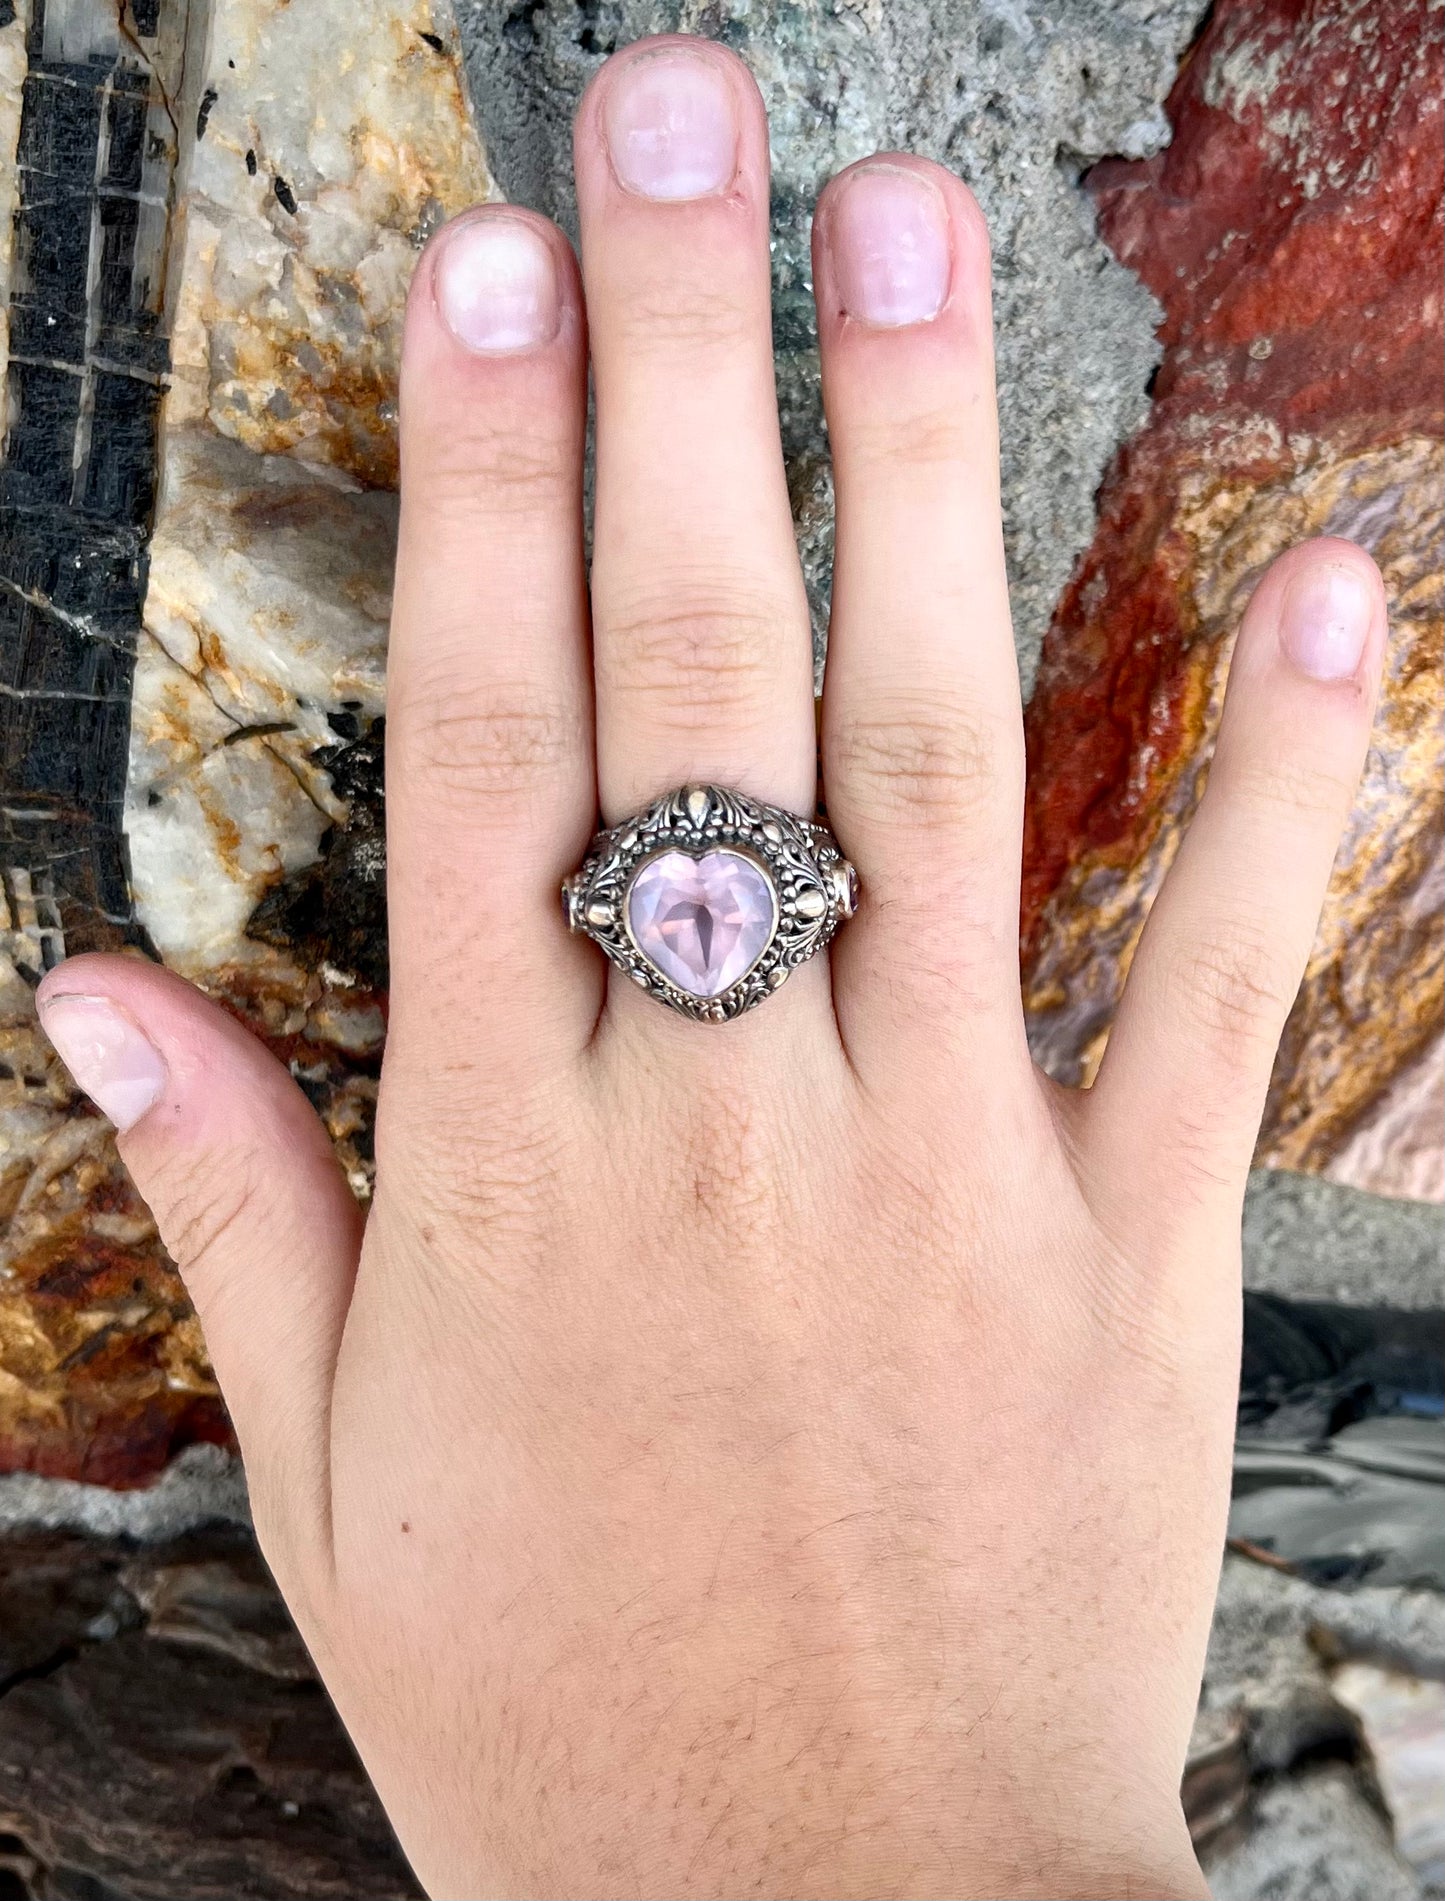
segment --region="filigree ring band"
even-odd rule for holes
[[[857,877],[826,826],[722,787],[694,784],[670,793],[624,823],[596,835],[582,866],[561,887],[568,928],[593,938],[616,966],[658,1001],[698,1021],[726,1021],[757,1005],[779,988],[793,970],[823,949],[857,905]]]

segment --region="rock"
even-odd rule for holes
[[[1429,1894],[1445,1893],[1445,1698],[1445,1683],[1431,1682],[1364,1662],[1348,1662],[1333,1674],[1333,1694],[1359,1717],[1393,1821],[1397,1851],[1414,1869]]]
[[[1368,1586],[1349,1592],[1318,1588],[1281,1571],[1232,1555],[1224,1563],[1192,1755],[1222,1794],[1226,1826],[1200,1842],[1206,1875],[1219,1901],[1317,1900],[1370,1901],[1392,1896],[1413,1901],[1422,1894],[1419,1876],[1396,1848],[1369,1731],[1338,1688],[1344,1669],[1364,1665],[1428,1686],[1445,1665],[1445,1597],[1434,1591],[1411,1592]],[[1241,1807],[1239,1783],[1243,1774],[1249,1789]]]
[[[247,1533],[213,1530],[151,1549],[44,1532],[0,1540],[0,1593],[7,1608],[0,1643],[0,1886],[19,1901],[103,1895],[116,1901],[227,1901],[241,1893],[281,1901],[402,1901],[418,1894],[381,1811]]]
[[[1180,1797],[1196,1854],[1219,1853],[1243,1838],[1248,1825],[1251,1790],[1246,1723],[1238,1710],[1205,1710],[1197,1717],[1189,1748]]]
[[[74,1093],[35,1027],[32,988],[47,965],[76,950],[134,945],[206,985],[286,1059],[327,1123],[358,1194],[368,1192],[385,980],[380,752],[383,672],[395,511],[395,386],[404,296],[418,249],[438,221],[495,190],[470,113],[445,0],[377,0],[362,13],[269,0],[161,1],[122,18],[111,0],[82,0],[0,25],[0,136],[12,134],[25,269],[9,302],[11,423],[0,486],[0,764],[6,791],[0,833],[6,928],[0,952],[0,1366],[0,1468],[122,1485],[144,1484],[185,1444],[230,1438],[195,1318],[102,1123]],[[95,430],[77,396],[92,373],[90,333],[121,370],[95,375]],[[89,273],[89,228],[105,222],[104,273]]]
[[[150,1484],[125,1488],[38,1476],[27,1471],[0,1475],[0,1531],[41,1530],[82,1531],[97,1537],[152,1542],[170,1540],[196,1529],[215,1525],[250,1526],[248,1489],[239,1457],[219,1445],[203,1443],[184,1446]]]
[[[205,69],[186,78],[197,101],[195,139],[186,141],[170,268],[178,277],[172,333],[172,381],[163,424],[168,432],[204,424],[260,454],[286,454],[347,471],[368,486],[395,486],[395,397],[401,321],[417,250],[443,218],[495,194],[455,59],[449,17],[433,0],[369,0],[364,13],[335,6],[292,6],[289,0],[216,0],[210,10]]]
[[[1306,980],[1286,1032],[1260,1142],[1260,1160],[1395,1195],[1438,1199],[1445,1191],[1441,1101],[1442,864],[1440,479],[1441,219],[1436,173],[1441,47],[1426,0],[1380,9],[1348,0],[1223,0],[1168,100],[1174,137],[1166,151],[1139,163],[1104,162],[1089,177],[1103,236],[1161,300],[1164,351],[1147,424],[1121,453],[1101,492],[1098,533],[1058,605],[1031,708],[1024,923],[1026,993],[1036,1054],[1062,1080],[1085,1080],[1095,1067],[1140,928],[1204,784],[1232,633],[1247,594],[1269,558],[1308,533],[1342,533],[1370,548],[1384,570],[1394,621],[1385,689],[1366,781],[1349,825]]]
[[[1205,1856],[1205,1869],[1215,1901],[1426,1901],[1419,1880],[1393,1847],[1388,1819],[1362,1793],[1347,1769],[1327,1765],[1270,1786],[1257,1798],[1249,1830],[1237,1846],[1217,1857]]]
[[[1243,1255],[1246,1288],[1302,1300],[1330,1300],[1401,1309],[1432,1309],[1445,1304],[1445,1212],[1438,1205],[1387,1199],[1322,1179],[1270,1169],[1253,1172],[1244,1204]]]
[[[1081,168],[1110,153],[1151,154],[1168,135],[1160,104],[1204,8],[1198,0],[1059,0],[1036,8],[998,0],[631,0],[528,0],[457,0],[469,81],[494,142],[494,162],[508,196],[547,211],[576,233],[569,120],[586,82],[612,49],[653,31],[696,31],[728,43],[752,69],[769,110],[773,153],[774,327],[783,433],[820,653],[831,570],[831,485],[819,404],[809,251],[810,213],[819,188],[835,170],[876,150],[905,148],[948,164],[969,182],[988,216],[994,253],[1006,530],[1021,669],[1028,682],[1051,609],[1094,529],[1093,493],[1114,447],[1142,421],[1157,351],[1151,333],[1158,311],[1133,275],[1118,268],[1099,241],[1075,183]]]

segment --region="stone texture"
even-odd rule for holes
[[[1338,1689],[1337,1672],[1362,1663],[1425,1686],[1445,1676],[1445,1597],[1434,1591],[1401,1592],[1369,1587],[1348,1593],[1318,1588],[1277,1569],[1231,1556],[1224,1564],[1192,1756],[1200,1758],[1213,1746],[1226,1790],[1246,1781],[1245,1805],[1204,1849],[1204,1866],[1217,1901],[1385,1901],[1386,1896],[1415,1901],[1424,1894],[1420,1874],[1396,1848],[1369,1731]]]
[[[1396,1195],[1438,1198],[1445,1190],[1442,1156],[1442,796],[1440,739],[1441,215],[1438,184],[1441,42],[1430,0],[1382,8],[1363,0],[1226,0],[1214,12],[1168,103],[1175,136],[1167,151],[1140,164],[1103,163],[1089,177],[1103,235],[1162,301],[1164,353],[1148,423],[1120,456],[1101,493],[1099,531],[1058,606],[1029,715],[1031,769],[1025,875],[1026,990],[1036,1053],[1057,1076],[1078,1081],[1095,1067],[1139,929],[1204,785],[1232,634],[1246,596],[1267,560],[1306,533],[1341,533],[1368,546],[1383,566],[1394,625],[1376,739],[1302,992],[1286,1033],[1261,1139],[1260,1159]]]
[[[149,1485],[126,1489],[17,1472],[0,1475],[0,1533],[35,1530],[84,1532],[100,1538],[161,1542],[216,1524],[246,1527],[251,1523],[248,1493],[241,1461],[234,1453],[212,1443],[186,1445]]]
[[[1216,1901],[1425,1901],[1419,1879],[1394,1848],[1388,1816],[1364,1794],[1349,1770],[1328,1764],[1270,1785],[1258,1795],[1248,1830],[1235,1848],[1217,1857],[1206,1857],[1206,1872]]]
[[[1252,1174],[1244,1207],[1243,1252],[1245,1285],[1253,1290],[1303,1300],[1330,1300],[1413,1309],[1438,1309],[1445,1305],[1445,1211],[1438,1205],[1387,1199],[1317,1178],[1264,1168]]]
[[[1432,1682],[1369,1663],[1351,1660],[1336,1671],[1331,1682],[1335,1696],[1359,1717],[1393,1822],[1398,1853],[1415,1869],[1427,1893],[1445,1894],[1445,1730],[1445,1682]]]
[[[375,1799],[247,1533],[214,1529],[149,1548],[38,1532],[0,1541],[0,1892],[19,1901],[228,1901],[237,1895],[264,1895],[268,1901],[400,1901],[418,1894]]]
[[[396,472],[395,401],[401,318],[418,247],[438,222],[494,191],[450,45],[452,30],[443,0],[369,0],[364,13],[291,5],[289,0],[212,0],[204,71],[187,78],[197,100],[197,136],[186,151],[171,265],[179,280],[172,323],[172,383],[164,422],[168,432],[202,423],[260,453],[282,453],[347,471],[370,486],[393,486]]]
[[[16,162],[22,108],[23,86],[28,66],[26,39],[28,24],[28,0],[22,0],[8,10],[9,17],[0,26],[0,387],[4,383],[9,353],[9,302],[19,189],[19,174]]]
[[[586,82],[613,48],[653,31],[699,31],[728,43],[751,66],[769,110],[773,151],[774,326],[785,452],[821,655],[831,566],[831,484],[817,392],[816,346],[808,248],[812,202],[831,173],[874,150],[905,148],[949,164],[974,188],[990,221],[995,263],[1006,531],[1021,668],[1028,681],[1052,607],[1093,530],[1093,491],[1115,447],[1145,416],[1157,308],[1134,276],[1110,260],[1075,185],[1080,169],[1110,153],[1146,157],[1168,136],[1160,104],[1204,9],[1199,0],[1057,0],[1045,7],[1000,0],[566,0],[459,0],[457,12],[470,78],[508,196],[548,211],[576,233],[569,120]]]
[[[124,1484],[159,1470],[179,1445],[229,1436],[195,1321],[148,1216],[117,1164],[106,1125],[76,1102],[34,1024],[32,990],[42,970],[66,950],[135,941],[120,819],[148,524],[154,498],[154,424],[167,352],[163,332],[167,206],[180,137],[174,102],[190,21],[184,0],[140,20],[112,4],[3,9],[5,134],[18,140],[2,170],[10,263],[5,399],[8,417],[0,474],[0,1117],[0,1466]],[[15,131],[13,85],[19,78],[22,111]]]
[[[123,534],[72,479],[72,440],[57,440],[56,497],[12,569],[29,576],[42,547],[58,579],[14,633],[16,670],[43,660],[42,685],[68,723],[47,737],[12,696],[3,711],[7,793],[38,783],[24,846],[0,850],[8,924],[0,967],[0,1211],[11,1217],[0,1252],[0,1467],[117,1484],[143,1483],[187,1442],[230,1439],[194,1316],[100,1121],[74,1094],[35,1028],[31,990],[43,968],[71,950],[130,941],[206,985],[287,1059],[326,1121],[358,1193],[367,1193],[385,985],[380,737],[395,498],[395,389],[404,295],[418,248],[439,220],[494,190],[463,86],[445,0],[380,0],[363,14],[225,0],[193,13],[182,0],[119,22],[109,0],[51,9],[28,50],[28,143],[40,167],[63,145],[86,189],[105,171],[103,109],[55,136],[56,103],[35,90],[39,79],[65,88],[60,103],[134,86],[151,122],[166,129],[164,176],[141,174],[147,248],[135,246],[132,332],[170,317],[174,365],[168,393],[126,440],[150,476],[121,493]],[[64,284],[42,307],[32,268],[14,311],[44,335],[64,326]],[[62,597],[70,541],[108,619]],[[118,659],[95,694],[96,645]],[[77,892],[63,884],[77,862],[89,868]],[[92,373],[83,338],[75,376]]]

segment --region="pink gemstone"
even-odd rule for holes
[[[652,964],[679,988],[700,999],[720,996],[749,972],[765,951],[775,930],[776,910],[771,884],[758,865],[738,852],[718,848],[699,858],[673,849],[647,861],[633,880],[628,899],[628,919],[634,942]]]

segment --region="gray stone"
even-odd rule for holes
[[[1311,1176],[1261,1169],[1252,1175],[1244,1209],[1244,1284],[1254,1290],[1300,1299],[1339,1300],[1359,1305],[1384,1304],[1412,1309],[1445,1307],[1445,1209],[1439,1205],[1387,1199]]]
[[[1348,1592],[1318,1587],[1265,1565],[1232,1556],[1225,1560],[1211,1636],[1197,1734],[1205,1735],[1228,1716],[1244,1725],[1245,1751],[1257,1791],[1241,1837],[1238,1831],[1204,1860],[1216,1901],[1400,1901],[1422,1895],[1421,1881],[1393,1844],[1379,1789],[1391,1743],[1358,1717],[1346,1690],[1363,1665],[1377,1665],[1406,1687],[1445,1677],[1445,1596],[1435,1592],[1368,1586]]]
[[[1004,508],[1020,669],[1028,686],[1052,607],[1094,529],[1094,491],[1114,448],[1142,422],[1156,350],[1154,300],[1103,248],[1077,181],[1081,168],[1110,152],[1144,157],[1168,138],[1161,103],[1204,9],[1197,0],[828,0],[526,0],[456,0],[468,75],[502,190],[576,228],[568,128],[580,92],[609,50],[651,32],[682,29],[721,39],[739,52],[759,80],[772,125],[775,318],[780,404],[804,560],[821,651],[831,567],[831,502],[819,402],[808,248],[812,201],[834,171],[874,150],[904,148],[946,163],[976,191],[992,230],[1002,423]]]
[[[250,1525],[247,1485],[239,1459],[215,1445],[196,1445],[182,1451],[151,1486],[121,1491],[102,1486],[20,1473],[0,1477],[0,1532],[31,1530],[84,1532],[102,1538],[126,1537],[144,1543],[164,1541],[209,1524]]]
[[[1260,1797],[1245,1841],[1206,1867],[1215,1901],[1422,1901],[1425,1893],[1415,1872],[1396,1853],[1386,1819],[1368,1802],[1346,1768],[1332,1766],[1271,1786]]]

